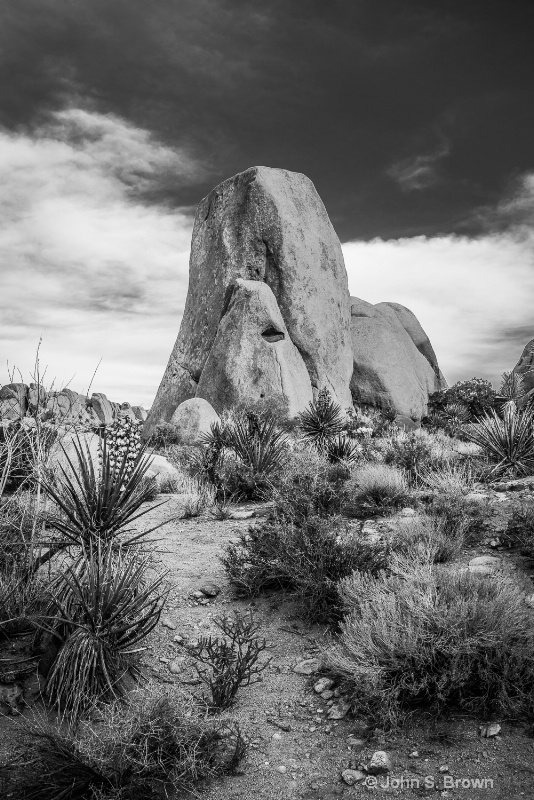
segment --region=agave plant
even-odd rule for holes
[[[528,410],[518,411],[514,405],[508,404],[504,408],[502,419],[494,412],[481,418],[478,423],[466,427],[466,434],[469,439],[477,444],[482,448],[493,465],[489,474],[497,478],[509,475],[514,477],[527,476],[534,473],[534,413]]]
[[[57,505],[62,514],[49,516],[48,525],[62,535],[64,546],[73,545],[92,546],[101,541],[107,542],[126,532],[126,527],[158,506],[139,511],[141,505],[153,497],[153,486],[144,479],[150,464],[150,457],[146,455],[146,445],[140,449],[132,463],[130,455],[126,450],[120,464],[110,455],[105,436],[102,441],[101,468],[96,470],[87,444],[83,445],[79,438],[74,444],[77,464],[73,464],[65,449],[64,453],[70,470],[61,466],[62,478],[59,485],[50,480],[43,483],[44,488]],[[133,544],[159,526],[134,534],[121,541],[122,545]]]
[[[319,451],[324,451],[329,441],[342,432],[344,421],[341,407],[333,401],[328,391],[325,387],[319,392],[316,400],[311,402],[306,410],[301,413],[299,419],[304,438],[314,444]]]
[[[46,681],[45,690],[47,696],[75,718],[96,701],[109,701],[124,694],[126,675],[137,675],[138,671],[131,657],[140,650],[136,647],[158,623],[167,592],[163,586],[164,574],[148,582],[146,576],[150,556],[139,557],[135,552],[118,550],[110,543],[104,545],[98,541],[83,549],[77,560],[52,584],[50,604],[46,614],[39,623],[40,627],[62,643]]]

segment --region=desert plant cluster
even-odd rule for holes
[[[261,505],[263,515],[223,550],[220,559],[234,597],[247,600],[279,593],[290,599],[303,621],[327,631],[320,669],[354,712],[382,729],[396,729],[417,712],[528,716],[534,712],[533,625],[521,588],[500,575],[469,570],[465,554],[483,539],[492,511],[484,494],[497,484],[534,475],[534,416],[520,381],[506,374],[498,391],[482,380],[465,381],[431,397],[428,416],[419,430],[400,430],[389,411],[356,407],[343,410],[324,389],[291,424],[279,414],[256,408],[238,408],[211,426],[197,446],[183,446],[171,424],[158,425],[149,442],[141,442],[139,423],[125,417],[94,431],[98,441],[96,459],[81,431],[44,421],[37,411],[3,426],[0,432],[0,670],[21,680],[38,671],[41,715],[25,725],[23,755],[2,769],[3,788],[18,799],[165,797],[167,790],[190,791],[207,780],[235,769],[247,747],[239,726],[217,716],[236,704],[240,690],[261,679],[270,662],[259,624],[251,613],[222,614],[213,620],[217,632],[180,647],[195,666],[201,691],[176,704],[158,686],[144,684],[140,657],[162,614],[171,587],[160,546],[160,525],[149,524],[150,514],[171,492],[180,499],[180,519],[231,520],[239,503]],[[534,558],[533,500],[522,497],[513,503],[501,544]],[[164,456],[174,469],[162,478],[148,477],[153,455]],[[25,643],[14,658],[9,645],[15,638]],[[37,770],[27,770],[28,751]]]

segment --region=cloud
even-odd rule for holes
[[[433,151],[429,153],[410,157],[393,164],[385,173],[396,182],[406,192],[423,190],[440,182],[441,178],[437,168],[437,163],[450,154],[450,148],[448,142],[444,141]]]
[[[534,295],[534,267],[531,242],[513,228],[506,232],[472,238],[453,236],[429,237],[420,236],[387,241],[376,239],[370,242],[354,242],[343,245],[351,293],[372,302],[393,301],[407,306],[415,313],[430,338],[445,376],[450,383],[475,376],[498,382],[503,371],[511,369],[517,361],[526,342],[534,337],[534,318],[532,312],[532,299]]]
[[[42,362],[49,364],[49,376],[56,377],[59,386],[76,374],[72,388],[83,391],[100,357],[104,357],[95,385],[114,399],[150,404],[177,332],[187,288],[187,265],[192,223],[189,213],[154,202],[150,197],[167,180],[186,184],[203,172],[187,153],[163,146],[147,132],[117,117],[77,108],[57,112],[37,128],[20,133],[0,132],[0,291],[3,309],[0,331],[2,361],[19,366],[26,378],[41,334],[43,338]]]

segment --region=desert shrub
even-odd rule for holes
[[[428,410],[429,415],[442,412],[448,406],[455,404],[466,409],[467,413],[466,421],[473,421],[488,413],[496,406],[496,393],[489,381],[478,378],[458,382],[446,389],[435,392],[429,395]]]
[[[451,708],[483,715],[494,713],[515,715],[532,709],[532,694],[534,687],[534,663],[532,659],[534,634],[529,613],[520,589],[501,578],[474,575],[466,571],[458,573],[423,562],[416,563],[413,558],[395,561],[393,575],[373,575],[355,572],[342,583],[346,614],[338,642],[328,656],[328,668],[339,677],[347,690],[355,712],[369,714],[383,726],[395,725],[410,711],[421,709],[437,714]]]
[[[463,496],[472,491],[475,483],[473,472],[469,463],[458,461],[449,463],[445,466],[438,469],[430,469],[420,476],[422,485],[439,494]]]
[[[361,517],[387,513],[405,505],[409,498],[409,490],[407,481],[403,471],[391,465],[381,464],[366,464],[353,470],[353,476],[347,485],[348,499],[344,506],[344,511],[348,516]]]
[[[215,495],[213,489],[208,483],[197,478],[184,478],[179,494],[182,507],[182,518],[186,519],[198,517],[213,503]]]
[[[534,412],[529,410],[519,411],[512,405],[508,405],[504,408],[502,419],[493,411],[488,415],[480,418],[477,424],[470,425],[465,432],[468,438],[480,446],[484,452],[490,464],[489,476],[493,478],[509,477],[521,477],[530,475],[534,473]]]
[[[446,521],[439,517],[425,514],[421,514],[415,517],[399,520],[396,533],[390,544],[391,550],[397,554],[418,560],[425,560],[437,564],[452,562],[459,558],[466,544],[469,526],[467,521],[461,520],[454,526],[447,525]]]
[[[111,542],[105,547],[98,542],[81,552],[80,556],[58,576],[51,586],[49,608],[40,626],[47,634],[60,641],[61,645],[46,681],[45,692],[49,698],[75,718],[97,701],[110,701],[122,695],[125,690],[127,676],[138,674],[131,653],[158,623],[166,594],[162,587],[163,575],[148,581],[147,575],[150,559],[148,554],[140,555],[130,550],[125,553],[116,550]]]
[[[241,501],[250,500],[261,500],[269,498],[272,493],[273,483],[265,472],[255,472],[252,467],[231,456],[227,456],[222,463],[217,472],[215,489],[217,498],[223,498],[230,495]]]
[[[149,686],[138,698],[135,694],[126,706],[113,704],[101,714],[99,723],[86,722],[77,728],[57,728],[40,720],[27,723],[24,736],[26,747],[15,761],[1,769],[6,785],[6,794],[14,800],[159,800],[173,794],[196,793],[199,786],[219,775],[233,771],[247,750],[238,726],[204,721],[186,696],[170,697]]]
[[[257,635],[259,628],[251,614],[243,615],[235,611],[233,616],[224,615],[213,620],[214,625],[219,629],[224,637],[201,636],[196,644],[184,646],[189,656],[193,657],[200,680],[209,688],[210,697],[206,699],[206,705],[210,712],[217,712],[227,709],[234,703],[238,690],[242,687],[258,681],[261,674],[269,664],[270,659],[260,662],[259,657],[267,648],[266,639],[260,640]]]
[[[346,522],[339,518],[308,517],[297,525],[287,520],[268,521],[260,526],[251,528],[248,534],[241,536],[239,544],[229,545],[221,559],[231,584],[238,596],[255,596],[268,589],[289,589],[301,604],[303,615],[314,623],[336,621],[341,613],[337,582],[356,569],[375,571],[386,568],[389,550],[386,543],[371,544],[352,530]]]
[[[140,506],[153,495],[153,485],[143,481],[150,464],[150,458],[145,454],[146,446],[138,451],[133,462],[128,457],[128,451],[124,452],[120,463],[113,459],[109,451],[104,436],[102,445],[100,470],[96,470],[88,447],[79,440],[74,445],[77,462],[75,466],[64,450],[70,470],[61,467],[62,478],[59,484],[51,480],[43,481],[44,488],[57,505],[60,513],[49,515],[47,520],[50,527],[59,533],[66,545],[93,546],[101,542],[109,542],[117,538],[126,527],[153,509],[140,510]],[[149,531],[129,535],[121,544],[133,544]]]
[[[346,409],[346,415],[343,424],[343,430],[352,438],[363,440],[373,437],[377,438],[388,435],[397,428],[394,421],[396,414],[392,409],[382,409],[369,406],[365,408],[355,404],[353,407]]]
[[[149,446],[158,449],[166,449],[170,446],[180,444],[180,438],[178,430],[175,426],[167,422],[161,422],[154,426],[153,431],[148,440]]]
[[[331,465],[324,453],[320,453],[314,449],[306,448],[290,453],[286,464],[276,480],[273,492],[274,514],[277,518],[291,520],[297,524],[310,517],[339,514],[346,499],[345,487],[351,471],[342,463]]]
[[[418,485],[421,472],[430,465],[433,459],[435,450],[428,436],[418,431],[407,433],[403,431],[398,431],[383,439],[381,449],[385,464],[391,464],[403,470],[407,476],[411,486]]]
[[[13,561],[10,567],[5,566],[0,572],[0,638],[26,632],[30,632],[35,629],[37,619],[44,614],[48,599],[47,589],[42,581],[33,575],[29,580],[25,565]]]
[[[324,388],[318,392],[316,400],[311,401],[307,409],[301,413],[298,419],[303,438],[314,445],[319,451],[323,451],[330,440],[342,433],[344,422],[344,416],[340,406],[334,402],[328,390]]]
[[[534,498],[522,498],[513,502],[511,512],[504,537],[508,544],[513,547],[518,547],[522,554],[530,558],[534,558]]]
[[[326,442],[324,450],[327,459],[332,463],[336,463],[343,462],[347,464],[353,463],[360,459],[362,447],[357,442],[347,436],[339,433],[336,437],[332,437]]]

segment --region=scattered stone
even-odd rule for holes
[[[481,736],[485,738],[493,738],[499,735],[501,731],[501,725],[497,723],[492,723],[480,726],[479,731]]]
[[[183,672],[183,658],[179,658],[172,661],[169,665],[169,671],[173,674],[179,674]]]
[[[375,751],[372,756],[367,769],[368,772],[373,775],[385,774],[391,770],[391,760],[389,754],[385,751]]]
[[[272,740],[279,741],[283,738],[281,734],[277,732],[276,732],[271,736]]]
[[[231,514],[230,519],[235,520],[244,520],[252,518],[256,515],[254,510],[249,510],[247,511],[233,511]]]
[[[278,767],[277,768],[277,772],[279,772],[281,774],[286,774],[287,772],[287,767],[283,765],[282,765]]]
[[[344,718],[350,710],[350,705],[347,701],[341,700],[331,707],[328,714],[328,719],[333,720],[338,720]]]
[[[349,736],[348,741],[349,746],[354,747],[352,748],[362,749],[365,745],[366,744],[364,740],[360,738]]]
[[[501,559],[495,556],[480,556],[471,560],[468,566],[470,572],[481,574],[494,574],[497,570],[502,569],[503,564]]]
[[[494,549],[499,547],[501,544],[501,542],[499,538],[494,538],[489,541],[489,546]]]
[[[318,680],[314,685],[314,690],[317,694],[321,694],[326,690],[330,690],[334,684],[333,680],[329,678],[323,677]]]
[[[400,510],[400,516],[405,517],[412,517],[416,515],[416,511],[412,508],[410,507],[406,507]]]
[[[307,659],[300,662],[295,666],[294,665],[293,671],[297,674],[309,676],[313,674],[318,671],[320,667],[320,663],[319,659],[315,658]]]
[[[288,732],[292,729],[289,723],[283,722],[275,719],[271,717],[267,717],[267,722],[273,725],[286,732]]]
[[[219,595],[221,591],[221,587],[216,584],[212,582],[204,583],[200,588],[200,592],[207,597],[211,598],[215,598]]]
[[[177,634],[177,635],[173,637],[173,642],[179,644],[181,644],[186,640],[185,637],[179,634]]]
[[[419,757],[419,753],[416,749],[409,754],[410,759],[411,758],[417,758]]]
[[[198,590],[191,592],[191,596],[196,599],[203,599],[204,597],[203,592],[199,590]]]
[[[342,779],[344,783],[350,786],[362,781],[366,778],[366,774],[360,770],[346,769],[341,774]]]
[[[161,625],[166,628],[170,630],[176,630],[176,624],[169,618],[171,617],[165,616],[161,621]]]
[[[326,701],[330,700],[334,696],[334,692],[331,690],[326,690],[322,692],[321,693],[321,698]]]
[[[439,767],[439,772],[442,773],[448,773],[449,771],[449,766],[447,765],[443,765]]]

